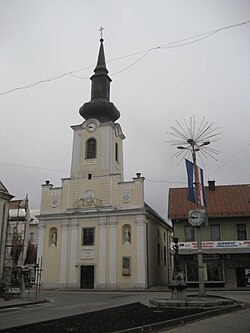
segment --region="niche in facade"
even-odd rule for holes
[[[57,245],[57,228],[53,227],[51,229],[50,227],[49,236],[49,246],[52,247],[56,247]]]
[[[129,224],[125,224],[124,226],[123,224],[122,231],[122,241],[124,245],[130,245],[131,243],[131,226]]]

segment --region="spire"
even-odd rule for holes
[[[96,66],[94,70],[94,73],[91,78],[90,78],[92,82],[91,87],[91,101],[86,103],[80,108],[79,112],[82,117],[86,119],[92,118],[96,118],[101,122],[111,121],[115,122],[120,116],[120,113],[112,102],[110,102],[110,85],[111,81],[112,81],[108,75],[108,71],[106,67],[104,48],[103,44],[104,40],[101,37],[99,52]]]
[[[108,71],[106,67],[106,63],[105,59],[104,48],[103,43],[104,41],[101,37],[100,42],[101,43],[100,46],[98,58],[97,63],[96,69],[95,67],[94,71],[95,73],[102,74],[108,74]]]
[[[91,77],[92,83],[91,96],[91,100],[95,99],[96,98],[104,98],[108,100],[109,102],[110,96],[110,82],[112,81],[108,75],[108,71],[106,67],[105,55],[104,52],[103,40],[101,37],[100,42],[100,47],[98,57],[97,64],[94,70],[95,74]]]

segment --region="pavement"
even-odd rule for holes
[[[210,310],[203,314],[199,314],[176,320],[171,323],[172,328],[168,327],[170,323],[164,323],[162,325],[154,326],[143,329],[144,332],[151,332],[154,328],[155,331],[171,333],[180,332],[191,333],[200,332],[202,328],[203,333],[219,333],[224,332],[228,333],[233,332],[250,332],[250,324],[249,320],[250,314],[250,289],[240,290],[238,289],[233,291],[225,290],[211,290],[207,291],[207,296],[202,299],[194,296],[191,298],[192,290],[189,291],[189,300],[199,307],[206,307]],[[22,299],[16,297],[6,301],[4,298],[0,298],[0,310],[9,309],[9,312],[16,308],[25,307],[48,302],[52,301],[43,297],[36,298],[34,293],[28,297],[28,294]],[[167,302],[172,302],[170,299],[170,292],[166,293],[167,298],[159,298],[159,292],[164,292],[168,291],[161,288],[158,288],[147,291],[149,296],[144,298],[150,300],[151,305],[154,301],[156,306],[170,306],[165,303]],[[211,323],[218,322],[217,328],[212,330],[211,331],[211,326],[204,325],[205,322]],[[225,320],[231,325],[225,331]],[[239,324],[244,326],[242,330],[239,330]],[[131,330],[128,332],[141,332],[143,331]],[[237,317],[243,316],[239,323]],[[197,290],[193,290],[193,295],[197,294]],[[99,291],[91,291],[97,295]],[[141,294],[147,294],[144,290]],[[44,296],[42,290],[40,295]],[[216,295],[216,297],[211,297],[211,295]],[[221,316],[214,317],[219,314],[221,314]],[[141,297],[135,294],[135,297]],[[67,293],[66,290],[61,292]],[[222,330],[218,330],[220,326]],[[230,327],[233,328],[230,332]],[[75,292],[81,292],[76,290],[75,290]],[[129,291],[122,291],[125,293]],[[241,311],[234,311],[241,309]],[[184,325],[183,327],[179,325]]]
[[[31,293],[31,295],[26,294],[25,298],[14,297],[7,300],[0,297],[0,309],[10,308],[18,306],[18,307],[42,303],[49,302],[50,300],[43,297],[36,297],[34,293]],[[185,301],[178,301],[170,299],[170,291],[166,288],[150,288],[146,290],[141,290],[142,293],[148,292],[149,293],[168,292],[169,297],[165,298],[155,298],[149,299],[149,302],[154,305],[161,306],[175,305],[176,306],[188,306],[187,304],[185,305],[182,303],[188,303]],[[232,303],[232,300],[223,296],[214,298],[209,297],[199,298],[201,297],[189,297],[190,306],[192,306],[191,302],[192,303],[198,303],[194,306],[213,306],[226,304]],[[220,289],[224,294],[227,292],[241,291],[242,292],[246,291],[246,292],[250,293],[250,288],[242,288],[240,289],[232,289],[228,290],[224,289]],[[72,291],[79,291],[84,292],[83,288],[78,290],[76,289],[57,289],[55,290],[63,292]],[[127,293],[134,292],[138,293],[138,290],[114,290],[113,292],[122,292]],[[216,293],[219,291],[216,289],[214,290],[208,290],[206,294]],[[197,289],[189,289],[189,293],[197,293]],[[98,293],[98,290],[85,290],[89,292]],[[112,289],[107,291],[112,293]],[[100,292],[104,292],[104,290],[100,290]],[[43,294],[42,290],[40,294]]]
[[[36,298],[32,297],[28,298],[23,298],[23,299],[16,297],[15,297],[8,300],[3,299],[5,298],[0,298],[0,310],[3,309],[5,309],[19,307],[30,305],[36,305],[34,304],[44,303],[48,301],[47,299],[43,298]]]

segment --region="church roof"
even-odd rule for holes
[[[113,103],[110,100],[110,85],[111,81],[112,81],[108,75],[108,71],[106,65],[104,49],[103,42],[104,41],[101,37],[100,41],[100,45],[98,57],[97,64],[94,70],[94,73],[91,78],[92,83],[91,86],[91,101],[87,102],[80,108],[79,112],[82,117],[86,119],[95,118],[101,122],[105,122],[110,121],[114,122],[120,117],[120,113]]]
[[[250,184],[244,184],[240,185],[233,185],[215,186],[211,189],[209,186],[205,188],[205,193],[207,208],[208,217],[239,217],[250,216]],[[195,204],[188,201],[187,199],[188,189],[186,188],[169,188],[169,194],[168,217],[171,219],[187,219],[189,209],[190,210],[195,209]]]
[[[155,217],[159,220],[169,228],[172,229],[171,225],[162,217],[151,207],[145,202],[144,201],[144,206],[147,212],[154,216]]]

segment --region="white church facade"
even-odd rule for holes
[[[120,126],[116,121],[121,114],[110,100],[110,80],[106,66],[103,43],[101,38],[97,65],[91,78],[92,83],[91,100],[83,105],[80,109],[80,113],[84,120],[83,124],[72,126],[74,133],[72,159],[70,177],[62,179],[61,187],[55,187],[48,181],[42,187],[41,205],[39,218],[39,233],[38,258],[42,265],[42,287],[47,288],[123,289],[144,288],[152,286],[168,284],[171,275],[169,265],[170,259],[171,227],[150,207],[144,201],[144,179],[139,173],[130,181],[124,181],[123,158],[123,141],[125,137]]]

